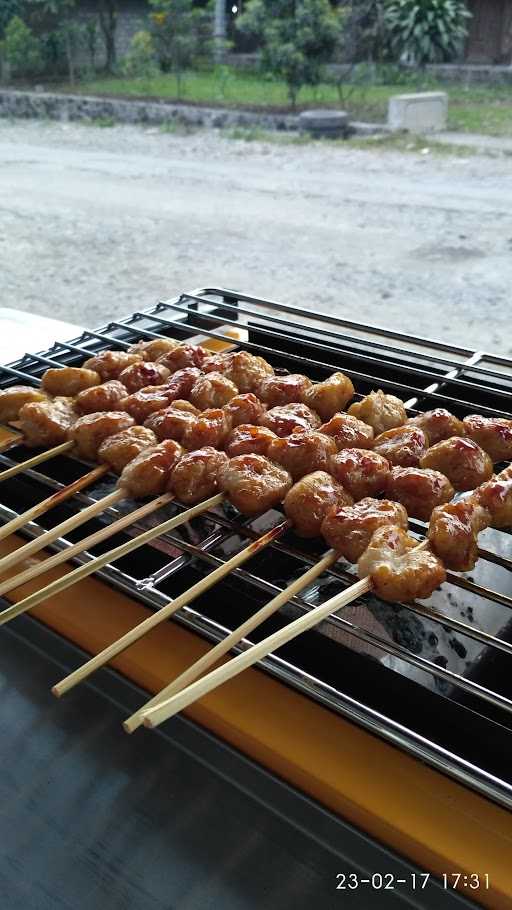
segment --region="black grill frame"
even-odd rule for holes
[[[28,354],[0,370],[0,387],[20,381],[36,383],[47,367],[76,363],[107,346],[125,349],[136,340],[170,334],[184,339],[198,335],[234,342],[225,330],[249,324],[250,339],[237,341],[237,346],[267,356],[271,364],[301,370],[320,379],[340,366],[340,359],[360,361],[365,370],[342,367],[353,379],[356,387],[381,388],[403,397],[409,393],[407,404],[410,413],[439,405],[461,414],[474,412],[510,416],[512,407],[511,359],[338,318],[223,289],[203,288],[160,303],[94,331],[87,330],[71,342],[60,342],[40,354]],[[275,676],[479,790],[512,808],[512,786],[432,742],[353,698],[304,672],[278,656],[271,655],[260,664]],[[478,684],[435,664],[338,616],[328,623],[359,640],[474,695],[478,693]],[[215,524],[221,528],[197,545],[166,534],[166,540],[185,553],[215,567],[222,560],[210,551],[237,533],[251,539],[257,536],[250,521],[236,522],[216,513]],[[512,654],[512,645],[432,608],[417,604],[407,609],[499,651]],[[168,600],[154,587],[155,575],[147,586],[114,566],[108,566],[97,575],[156,609]],[[229,630],[191,607],[179,612],[177,620],[210,639],[219,640]],[[448,583],[508,608],[512,607],[512,593],[496,592],[450,572]],[[233,575],[273,597],[280,590],[276,585],[241,568]],[[288,553],[311,565],[315,555],[280,540],[271,545],[277,552]],[[510,573],[512,560],[482,548],[481,559]],[[491,691],[479,694],[494,707],[512,712],[512,700]],[[56,490],[64,486],[37,469],[25,473],[34,482]],[[178,571],[186,557],[177,557],[157,573],[159,583]],[[355,577],[339,564],[327,574],[347,586]],[[385,371],[399,370],[410,380],[401,382],[367,371],[369,365]],[[301,596],[291,601],[295,610],[306,611],[312,604]],[[316,353],[315,358],[289,352],[289,344]],[[74,504],[89,504],[93,499],[84,492],[73,497]],[[42,533],[42,528],[34,522],[25,530],[29,537]],[[421,537],[425,529],[421,522],[411,522],[411,527]],[[0,514],[8,520],[17,512],[0,506]],[[66,540],[56,541],[54,549],[66,549]],[[9,451],[3,453],[1,460],[11,465]],[[82,563],[91,558],[87,553],[75,561]],[[336,339],[337,344],[326,344],[325,337]],[[284,314],[294,317],[294,323],[282,318]],[[408,345],[405,350],[389,342]],[[326,351],[335,362],[325,360]],[[446,393],[454,387],[457,396]],[[245,641],[238,650],[251,646]]]

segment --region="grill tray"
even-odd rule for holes
[[[512,806],[512,773],[508,759],[512,743],[512,687],[509,658],[512,654],[512,537],[508,532],[488,530],[480,538],[482,555],[474,571],[465,576],[451,574],[442,591],[415,606],[388,605],[370,594],[262,661],[261,668],[508,807]],[[213,287],[186,294],[65,343],[59,343],[41,354],[28,354],[14,364],[0,368],[0,387],[23,381],[36,384],[47,366],[81,363],[86,356],[111,346],[123,350],[138,339],[168,335],[183,339],[200,336],[232,342],[234,330],[241,336],[240,347],[263,355],[278,369],[303,372],[320,380],[337,367],[350,375],[360,396],[378,387],[404,398],[411,413],[443,405],[460,417],[472,412],[512,417],[512,370],[508,359],[299,309]],[[153,608],[158,608],[282,518],[276,511],[249,522],[226,505],[99,571],[98,576]],[[297,576],[325,550],[320,541],[304,542],[290,532],[175,617],[177,621],[212,640],[218,640]],[[90,469],[75,459],[59,456],[2,484],[1,518],[6,521]],[[355,576],[343,560],[254,634],[253,642],[350,584]],[[76,496],[25,528],[23,534],[32,538],[113,489],[114,478]],[[83,563],[152,524],[159,523],[179,507],[171,506],[73,561]],[[52,546],[62,550],[134,504],[123,503]],[[0,456],[6,466],[26,458],[28,451],[16,445]],[[410,525],[421,538],[425,525],[414,520]]]

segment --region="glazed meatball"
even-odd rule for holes
[[[408,535],[401,527],[387,526],[377,529],[372,536],[369,545],[358,561],[358,573],[361,578],[370,577],[375,594],[385,600],[391,602],[411,602],[418,598],[423,599],[428,598],[446,579],[446,573],[442,562],[428,549],[418,549],[418,541]]]
[[[268,458],[272,461],[281,465],[290,473],[295,482],[306,474],[319,470],[324,472],[328,469],[331,457],[336,454],[337,450],[333,439],[317,431],[305,432],[301,431],[284,438],[276,437],[269,446],[268,453]]]
[[[296,533],[301,537],[310,538],[320,535],[322,522],[329,511],[353,504],[353,500],[341,484],[336,481],[331,475],[323,471],[316,471],[306,475],[296,482],[286,495],[284,502],[284,510]]]
[[[98,461],[109,465],[115,473],[120,474],[126,466],[143,451],[148,448],[156,445],[157,439],[154,433],[145,427],[133,426],[127,429],[106,438],[98,448]]]
[[[290,374],[283,376],[270,375],[264,377],[258,387],[258,395],[270,408],[304,401],[304,397],[307,391],[312,385],[312,381],[306,376],[299,374]]]
[[[478,501],[474,496],[455,503],[449,503],[434,509],[430,520],[428,538],[432,549],[443,562],[446,568],[456,571],[464,572],[469,571],[474,567],[478,558],[478,533],[490,525],[491,521],[491,515]]]
[[[79,414],[84,414],[105,411],[119,410],[122,409],[122,403],[127,396],[127,391],[124,385],[118,380],[111,380],[102,384],[94,386],[84,390],[77,395],[75,401],[75,408]]]
[[[75,453],[80,457],[91,461],[96,459],[99,447],[104,440],[134,425],[134,419],[124,411],[90,413],[81,417],[74,423],[68,432],[68,438],[75,443]]]
[[[243,424],[255,424],[259,423],[266,409],[259,399],[253,393],[243,393],[235,396],[223,407],[230,418],[233,427]]]
[[[270,444],[278,438],[273,432],[266,427],[247,424],[242,424],[235,428],[229,435],[225,444],[225,450],[229,458],[239,455],[252,454],[267,455]]]
[[[447,477],[438,471],[413,467],[393,467],[388,477],[385,493],[387,497],[401,503],[406,509],[409,516],[424,521],[428,521],[434,508],[447,502],[453,498],[455,491]]]
[[[145,361],[155,362],[160,357],[179,346],[179,342],[170,338],[157,338],[148,340],[142,340],[133,345],[128,349],[128,353],[139,355]]]
[[[437,408],[428,411],[408,420],[406,424],[416,426],[423,430],[427,433],[429,439],[430,445],[434,445],[438,442],[449,438],[453,436],[463,436],[465,432],[463,424],[459,419],[443,408]]]
[[[491,519],[490,526],[497,529],[512,527],[512,468],[510,466],[489,481],[480,486],[474,495],[480,505],[490,513]]]
[[[44,447],[58,445],[68,440],[68,431],[78,418],[73,406],[73,399],[65,397],[57,397],[52,401],[29,402],[21,407],[19,414],[20,427],[24,437],[25,444],[29,447]]]
[[[201,368],[203,363],[209,356],[208,352],[201,346],[182,343],[173,349],[168,351],[158,358],[158,363],[168,368],[171,373],[190,367],[197,368]]]
[[[330,461],[330,470],[333,475],[348,491],[355,500],[359,500],[369,496],[374,496],[383,492],[386,487],[390,471],[390,466],[387,459],[377,453],[363,449],[343,449],[332,457]]]
[[[175,372],[165,384],[167,389],[170,402],[178,399],[182,400],[189,399],[192,390],[197,381],[202,376],[201,372],[198,368],[188,367]]]
[[[16,385],[0,391],[0,421],[5,422],[17,419],[20,411],[23,406],[29,403],[34,403],[46,401],[47,395],[41,390],[27,386],[20,385]]]
[[[192,426],[198,413],[197,409],[189,402],[177,400],[170,406],[160,411],[153,412],[145,422],[144,426],[152,430],[156,435],[159,440],[168,439],[173,439],[181,443],[188,428]]]
[[[321,422],[319,416],[306,405],[298,403],[294,403],[283,406],[279,406],[266,411],[260,419],[260,424],[267,427],[273,431],[277,436],[284,437],[289,435],[293,432],[301,429],[307,431],[320,428]]]
[[[193,387],[190,394],[190,398],[193,404],[200,410],[205,410],[209,408],[219,408],[225,405],[238,394],[238,390],[234,383],[222,374],[215,372],[202,375],[198,378]]]
[[[291,475],[282,467],[273,463],[263,456],[252,454],[238,456],[229,460],[221,469],[219,473],[219,488],[226,493],[233,504],[242,514],[251,515],[262,513],[278,505],[282,502],[292,485]]]
[[[431,468],[445,474],[457,491],[465,491],[473,489],[490,478],[493,472],[492,460],[487,453],[471,440],[463,437],[451,437],[450,439],[441,441],[427,450],[420,460],[420,467],[425,468]]]
[[[230,353],[214,355],[204,362],[203,366],[204,372],[220,372],[232,381],[241,393],[256,391],[265,376],[272,375],[275,371],[263,358],[244,351],[238,351]]]
[[[123,370],[132,364],[141,360],[140,354],[121,351],[106,350],[99,353],[86,361],[83,366],[98,373],[103,381],[113,379],[117,379]]]
[[[184,452],[181,446],[173,440],[166,440],[153,447],[147,448],[125,466],[118,481],[119,486],[132,498],[141,498],[161,495],[167,488],[171,473],[179,462]]]
[[[386,394],[381,390],[371,393],[360,401],[353,403],[347,412],[373,427],[375,434],[377,435],[395,427],[401,426],[407,421],[407,416],[403,401],[392,395]]]
[[[421,458],[426,452],[429,446],[428,437],[424,431],[418,427],[405,425],[391,429],[380,434],[374,439],[373,451],[385,457],[391,465],[405,467],[418,467]]]
[[[372,536],[378,528],[391,525],[407,530],[408,524],[407,513],[402,505],[385,499],[379,500],[368,497],[351,506],[345,506],[328,513],[322,524],[321,531],[328,544],[350,562],[356,563],[368,546]]]
[[[42,378],[42,389],[50,395],[55,396],[60,396],[73,397],[83,390],[100,384],[100,375],[95,370],[72,367],[64,367],[62,368],[50,369],[45,372]]]
[[[130,394],[135,392],[142,388],[164,384],[170,375],[170,371],[166,367],[159,363],[144,361],[140,361],[125,368],[119,375],[119,380],[126,388]]]
[[[121,403],[122,408],[134,418],[137,423],[143,424],[152,413],[163,410],[172,404],[173,397],[173,393],[168,390],[167,386],[150,386],[132,394],[123,399]]]
[[[175,467],[169,479],[169,487],[180,501],[186,504],[191,504],[208,499],[219,491],[218,478],[220,469],[228,463],[228,459],[226,455],[212,447],[208,446],[185,454]]]
[[[315,384],[307,391],[303,400],[307,404],[315,411],[319,414],[323,421],[328,421],[336,412],[344,410],[348,401],[354,396],[354,387],[350,378],[341,372],[336,372],[325,380]]]
[[[488,418],[478,415],[471,415],[464,418],[463,424],[466,434],[484,450],[491,458],[493,462],[512,461],[512,420],[503,418]]]
[[[189,450],[199,449],[208,446],[212,446],[216,448],[222,448],[225,441],[231,430],[231,425],[229,417],[223,409],[220,408],[216,409],[207,409],[194,418],[194,421],[187,427],[183,437],[183,446]]]
[[[371,449],[373,444],[374,432],[371,426],[353,416],[346,413],[337,413],[327,422],[320,427],[320,432],[330,436],[334,439],[338,450],[346,448]]]

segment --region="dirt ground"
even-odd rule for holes
[[[223,286],[422,334],[503,354],[512,354],[510,289],[512,285],[512,166],[510,158],[441,156],[418,152],[408,154],[324,144],[291,145],[235,140],[211,131],[185,137],[137,127],[0,121],[0,245],[1,305],[70,320],[91,327],[177,293],[206,285]]]

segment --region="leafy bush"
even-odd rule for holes
[[[0,0],[0,38],[4,37],[5,28],[14,16],[20,16],[22,12],[22,0]]]
[[[124,76],[131,77],[151,77],[157,75],[159,71],[155,57],[155,49],[151,34],[145,30],[140,30],[134,34],[131,40],[129,49],[121,63],[121,69]]]
[[[176,76],[178,97],[181,93],[182,79],[185,70],[190,67],[199,51],[201,43],[201,27],[205,14],[203,10],[195,9],[192,0],[148,0],[155,11],[150,16],[152,37],[160,66],[165,72],[173,72]]]
[[[239,28],[260,38],[263,45],[261,66],[275,77],[285,79],[291,103],[295,108],[298,93],[303,85],[316,85],[321,81],[323,64],[331,60],[342,32],[342,19],[332,8],[328,0],[249,0],[246,10],[239,20]]]
[[[416,65],[422,65],[452,60],[462,52],[464,41],[467,35],[467,21],[470,15],[463,0],[384,0],[384,26],[390,50],[394,57]]]
[[[13,16],[6,27],[4,33],[4,39],[2,43],[2,54],[9,66],[13,76],[26,76],[35,74],[41,70],[42,62],[41,47],[38,39],[31,30],[19,16]]]

